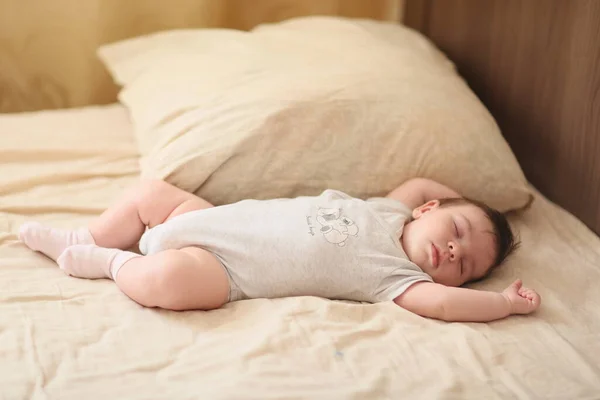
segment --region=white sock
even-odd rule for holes
[[[120,269],[126,262],[141,255],[132,252],[124,251],[117,249],[104,248],[93,245],[76,245],[68,247],[58,258],[57,262],[60,268],[66,273],[71,276],[89,279],[94,279],[107,278],[115,280]]]
[[[63,230],[46,227],[36,222],[30,222],[22,225],[19,230],[19,239],[27,245],[32,250],[41,252],[55,261],[67,247],[78,244],[95,244],[93,237],[87,228],[82,228],[75,230]]]

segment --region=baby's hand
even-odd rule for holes
[[[510,310],[511,314],[528,314],[536,310],[541,305],[541,298],[535,290],[524,287],[522,287],[522,281],[518,279],[502,292],[502,293],[509,302],[511,307]]]

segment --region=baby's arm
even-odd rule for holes
[[[405,182],[388,194],[386,197],[395,199],[401,202],[410,208],[413,209],[429,201],[444,198],[454,198],[461,197],[459,193],[448,187],[437,182],[423,178],[414,178]]]
[[[504,318],[513,314],[528,314],[536,310],[541,302],[541,298],[534,290],[523,287],[521,281],[517,280],[501,293],[475,290],[464,288],[451,287],[429,282],[422,282],[414,284],[401,295],[394,299],[395,303],[408,310],[422,316],[446,321],[469,322],[486,322]]]

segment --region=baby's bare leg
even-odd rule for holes
[[[24,224],[19,231],[19,238],[31,249],[42,252],[54,260],[69,246],[80,244],[95,244],[102,247],[125,249],[130,248],[138,242],[146,226],[152,227],[159,224],[172,217],[190,211],[213,207],[210,203],[190,193],[177,188],[163,181],[157,180],[145,180],[136,186],[120,201],[108,209],[97,219],[90,224],[89,229],[83,228],[75,230],[62,230],[49,228],[35,222]]]
[[[141,305],[148,307],[158,307],[172,310],[215,309],[228,302],[229,282],[227,274],[218,259],[209,252],[198,248],[190,247],[179,250],[168,250],[148,256],[142,256],[126,251],[99,247],[94,245],[75,245],[66,249],[57,260],[61,269],[71,276],[90,279],[105,278],[114,279],[118,287],[129,297]]]
[[[136,187],[121,201],[108,209],[97,219],[88,226],[96,245],[103,247],[123,249],[128,249],[137,243],[144,232],[146,226],[151,228],[175,216],[186,212],[213,207],[210,203],[203,199],[160,180],[151,180],[142,182]]]
[[[118,273],[116,280],[117,286],[129,297],[141,305],[148,307],[157,307],[172,310],[208,310],[220,307],[228,301],[229,291],[229,279],[222,265],[214,255],[202,249],[191,247],[178,250],[168,250],[149,256],[134,258],[125,263]]]

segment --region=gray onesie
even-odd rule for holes
[[[185,213],[147,231],[141,238],[140,247],[142,254],[148,255],[164,250],[195,246],[208,250],[221,261],[230,278],[230,301],[252,298],[269,298],[310,295],[334,299],[374,302],[393,300],[415,282],[433,280],[408,259],[399,241],[405,221],[412,212],[400,202],[386,198],[373,198],[365,201],[334,190],[326,190],[320,196],[267,200],[246,200],[228,205]]]

